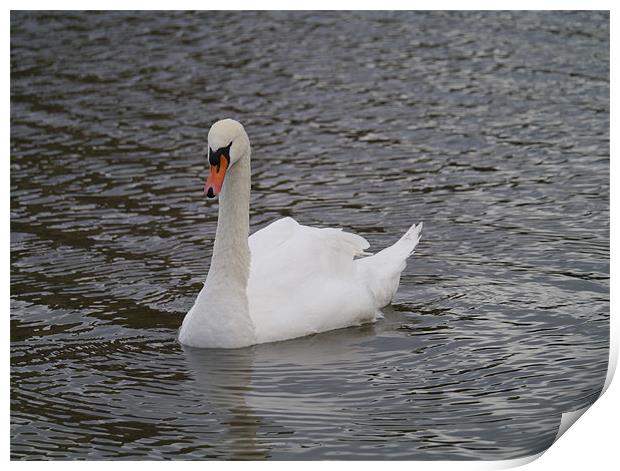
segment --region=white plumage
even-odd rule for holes
[[[412,238],[400,240],[401,247],[395,245],[373,256],[354,260],[355,256],[362,256],[369,245],[365,238],[337,229],[327,228],[321,229],[300,225],[290,217],[281,219],[262,229],[250,237],[251,263],[248,291],[250,314],[255,324],[258,343],[277,341],[359,324],[376,321],[380,309],[390,302],[397,289],[401,273],[405,266],[405,260],[418,242],[421,225],[412,234]]]
[[[422,224],[412,226],[395,244],[374,255],[367,256],[368,243],[363,237],[332,228],[315,228],[299,224],[290,217],[277,220],[249,237],[250,144],[243,127],[234,120],[223,120],[214,124],[209,133],[209,147],[214,152],[231,144],[228,169],[221,191],[218,226],[211,265],[205,284],[194,305],[184,319],[179,336],[181,343],[192,346],[232,348],[289,339],[326,331],[375,321],[381,316],[380,309],[390,303],[398,287],[401,273],[420,239]]]

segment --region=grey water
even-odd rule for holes
[[[553,442],[562,412],[586,406],[596,400],[605,379],[609,342],[609,16],[608,12],[22,12],[11,12],[11,281],[11,457],[17,459],[508,459],[540,452]],[[206,199],[201,191],[207,174],[206,137],[210,124],[226,116],[243,122],[253,144],[251,230],[290,215],[302,224],[343,228],[366,237],[376,251],[394,242],[413,222],[425,221],[423,238],[404,273],[395,299],[378,323],[238,350],[198,350],[181,347],[176,338],[181,321],[200,290],[208,269],[217,220],[217,201]]]

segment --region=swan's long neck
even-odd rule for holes
[[[250,152],[248,144],[247,153],[229,168],[219,198],[219,207],[218,222],[211,264],[204,286],[191,310],[185,318],[179,336],[181,343],[195,347],[233,348],[251,345],[256,342],[255,328],[249,313],[247,290],[251,257],[248,242],[249,232],[250,168]]]
[[[244,296],[249,275],[250,257],[250,252],[248,243],[249,231],[250,170],[250,159],[248,151],[247,157],[243,158],[230,168],[219,197],[219,205],[218,222],[211,264],[207,281],[212,277],[218,277],[244,290]]]

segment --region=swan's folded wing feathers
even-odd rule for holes
[[[367,240],[360,236],[355,234],[346,232],[341,229],[326,228],[324,229],[319,229],[325,236],[324,241],[339,253],[345,253],[352,257],[366,255],[365,249],[371,247]]]
[[[275,221],[251,235],[248,241],[251,252],[253,256],[272,251],[290,239],[298,229],[300,225],[292,217],[286,217]]]
[[[318,250],[325,252],[330,252],[334,255],[350,257],[369,255],[365,251],[370,245],[367,240],[360,236],[352,233],[346,232],[339,228],[316,228],[299,224],[292,217],[285,217],[270,224],[251,235],[249,239],[249,245],[253,257],[260,257],[266,253],[270,253],[287,243],[297,248],[311,252]]]
[[[299,224],[291,218],[283,218],[258,231],[250,237],[251,263],[249,286],[251,291],[264,290],[270,291],[277,289],[286,291],[307,283],[314,278],[339,277],[350,279],[354,274],[356,267],[353,262],[355,258],[363,255],[369,244],[363,237],[332,228],[315,228]]]

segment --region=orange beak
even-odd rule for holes
[[[228,168],[228,158],[220,158],[218,165],[211,165],[209,175],[205,184],[204,191],[209,198],[213,198],[220,193],[222,188],[227,168]]]

